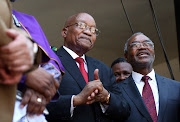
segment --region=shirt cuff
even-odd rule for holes
[[[110,105],[100,103],[100,107],[101,107],[103,113],[105,113],[109,106]]]
[[[71,98],[71,106],[70,111],[71,116],[72,118],[73,114],[75,107],[73,105],[73,99],[75,95],[74,94]]]

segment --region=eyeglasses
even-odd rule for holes
[[[78,28],[83,30],[84,31],[88,29],[89,29],[90,32],[95,35],[98,36],[100,32],[99,31],[97,28],[93,27],[89,27],[86,23],[80,22],[76,23],[75,23],[71,25],[66,26],[66,28],[67,28],[71,26],[76,25]]]
[[[142,46],[145,48],[149,48],[153,49],[154,47],[154,43],[152,42],[144,42],[142,43],[132,43],[131,42],[130,47],[134,49],[138,49]]]

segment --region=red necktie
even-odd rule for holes
[[[145,83],[144,87],[143,88],[142,97],[150,114],[153,121],[153,122],[157,122],[157,115],[155,103],[152,91],[150,86],[148,82],[149,77],[148,76],[144,76],[143,78],[142,76],[142,81],[146,82]]]
[[[87,84],[88,82],[88,75],[84,67],[84,62],[83,58],[78,57],[78,58],[75,59],[75,61],[79,63],[79,68]]]

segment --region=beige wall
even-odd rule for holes
[[[18,11],[33,15],[37,19],[43,30],[50,44],[59,48],[63,43],[63,39],[61,36],[61,30],[63,27],[65,20],[71,15],[80,12],[87,12],[95,18],[98,28],[101,32],[97,39],[94,47],[88,54],[88,55],[98,59],[110,66],[113,60],[119,57],[123,57],[123,50],[125,41],[132,35],[131,31],[129,26],[124,12],[120,0],[72,0],[71,2],[67,0],[52,0],[54,1],[46,0],[19,0],[12,5]],[[135,32],[142,32],[152,39],[155,45],[156,58],[154,64],[155,71],[159,74],[170,78],[169,72],[167,66],[165,62],[163,53],[156,30],[154,24],[151,10],[149,5],[149,1],[139,0],[123,0],[127,12],[129,16],[130,20]],[[174,13],[174,4],[173,0],[152,0],[155,5],[155,9],[162,36],[168,57],[170,61],[173,71],[176,80],[180,81],[180,73],[178,61],[178,55],[176,29]]]
[[[166,62],[163,62],[155,66],[154,67],[154,68],[156,72],[157,73],[163,76],[165,76],[169,78],[171,78],[169,71],[167,67],[167,66]],[[175,79],[175,80],[180,81],[180,69],[178,60],[180,59],[176,58],[171,60],[170,61],[170,62],[173,72]]]

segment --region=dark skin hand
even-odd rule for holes
[[[26,85],[31,88],[40,93],[45,97],[47,102],[49,102],[55,94],[56,93],[58,88],[59,88],[59,83],[54,79],[53,74],[48,73],[47,71],[40,67],[40,68],[29,73],[28,74],[26,78]]]
[[[79,95],[74,96],[73,101],[74,105],[73,103],[74,106],[85,104],[91,104],[95,102],[103,102],[101,103],[105,102],[108,95],[109,94],[107,90],[104,88],[102,83],[99,78],[98,72],[99,72],[97,68],[94,72],[94,76],[95,80],[87,83],[83,90],[78,94]]]
[[[19,82],[22,76],[22,74],[31,68],[33,64],[34,59],[33,54],[33,45],[31,41],[26,37],[22,34],[12,29],[8,29],[6,32],[6,33],[9,37],[13,39],[13,41],[4,46],[0,46],[0,83],[5,84],[15,84]]]
[[[88,97],[95,91],[102,91],[103,90],[102,83],[101,84],[100,80],[93,80],[95,81],[88,82],[84,88],[78,95],[74,96],[73,101],[73,105],[76,106],[80,105],[85,104],[88,102]],[[98,70],[97,73],[97,77],[99,77],[98,74]],[[94,102],[92,99],[92,104]]]
[[[104,87],[102,91],[98,93],[99,92],[93,91],[95,92],[91,94],[88,98],[88,102],[85,104],[91,104],[95,102],[98,102],[105,103],[107,99],[108,94],[109,94],[107,90],[106,90]]]
[[[95,102],[98,102],[105,103],[107,99],[107,97],[109,93],[103,86],[102,84],[101,89],[103,90],[96,89],[89,95],[91,96],[88,96],[87,100],[89,100],[85,103],[87,104],[91,104]],[[94,72],[94,77],[96,81],[101,82],[98,75],[98,70],[97,68]]]
[[[21,106],[19,107],[23,108],[27,103],[27,113],[31,115],[35,114],[39,115],[42,114],[46,106],[46,98],[41,94],[33,90],[34,89],[27,88],[24,94],[23,98],[21,102]],[[42,102],[38,102],[37,99],[37,98],[41,98]]]
[[[13,84],[17,84],[20,80],[22,76],[22,73],[18,72],[9,72],[6,67],[5,68],[1,60],[0,61],[0,83],[3,84],[9,84],[9,85]]]
[[[9,71],[17,72],[21,72],[22,73],[27,71],[33,66],[34,60],[33,47],[33,43],[26,37],[22,34],[15,30],[11,29],[10,29],[6,31],[7,35],[13,39],[13,41],[4,46],[0,47],[0,58],[5,66],[6,66]]]
[[[22,76],[22,72],[11,72],[13,71],[10,72],[0,58],[0,83],[2,84],[6,84],[10,85],[19,83],[20,80]]]

